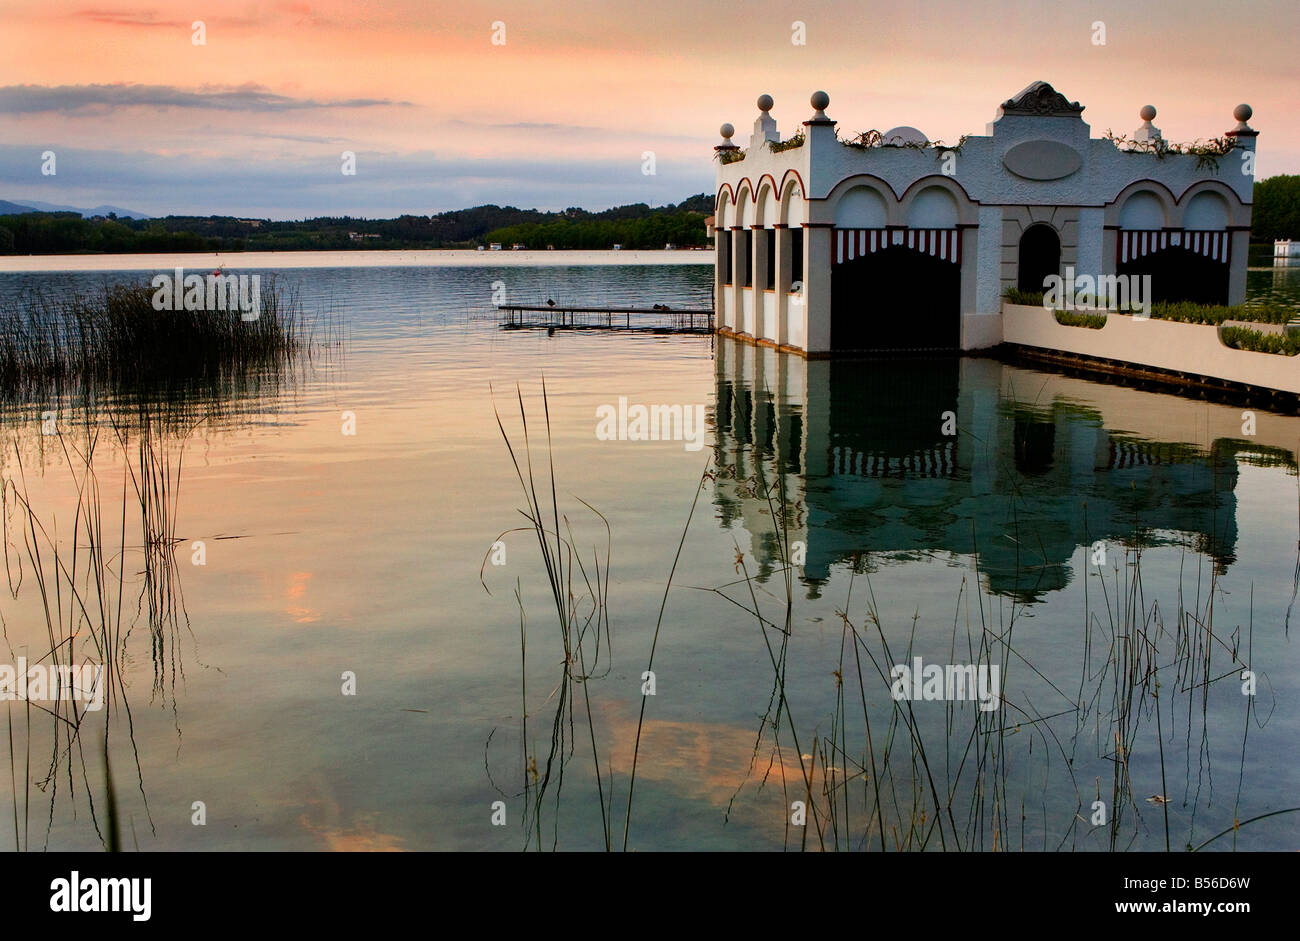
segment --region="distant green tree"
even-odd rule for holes
[[[1252,215],[1252,242],[1270,242],[1276,239],[1300,239],[1300,175],[1278,175],[1254,184]]]
[[[134,253],[139,252],[432,248],[473,245],[493,241],[539,248],[609,249],[614,243],[629,248],[661,248],[668,242],[685,248],[706,243],[703,219],[713,209],[713,196],[699,193],[678,205],[653,208],[641,203],[592,212],[572,206],[561,213],[486,205],[429,216],[404,215],[394,219],[371,220],[349,217],[322,217],[295,221],[243,220],[226,216],[172,216],[143,220],[112,216],[83,219],[76,213],[28,213],[0,216],[0,251],[22,254],[78,252]],[[374,238],[351,238],[352,233],[379,236]]]

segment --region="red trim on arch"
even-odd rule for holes
[[[795,169],[788,169],[783,175],[778,192],[778,200],[784,191],[789,177],[793,175],[795,179],[799,182],[801,197],[806,200],[808,198],[805,184],[799,171]]]

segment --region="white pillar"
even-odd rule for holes
[[[793,267],[792,260],[793,234],[788,226],[782,225],[777,229],[776,248],[776,322],[773,337],[778,345],[783,346],[788,343],[788,318],[790,314],[789,292]]]
[[[804,309],[806,319],[804,331],[805,341],[804,348],[809,353],[823,353],[831,351],[831,276],[832,270],[833,226],[829,224],[806,224],[805,228]]]

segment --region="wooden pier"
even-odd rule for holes
[[[612,307],[579,307],[563,305],[499,305],[497,309],[501,317],[501,326],[505,329],[539,328],[558,329],[588,329],[642,331],[661,333],[710,334],[714,331],[714,312],[710,309]]]

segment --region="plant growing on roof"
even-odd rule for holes
[[[947,152],[959,153],[967,140],[967,135],[963,135],[956,144],[949,145],[940,140],[919,142],[891,140],[886,141],[880,131],[871,129],[848,139],[838,139],[842,145],[861,150],[881,148],[902,148],[916,150],[932,149],[936,151],[936,157],[941,160]]]
[[[1217,173],[1220,159],[1240,146],[1235,138],[1226,136],[1211,139],[1208,143],[1199,139],[1190,143],[1181,144],[1168,142],[1158,137],[1148,141],[1132,140],[1123,135],[1116,135],[1109,129],[1103,137],[1117,147],[1121,152],[1139,154],[1152,154],[1161,160],[1167,155],[1191,155],[1197,157],[1197,170],[1207,169]]]

